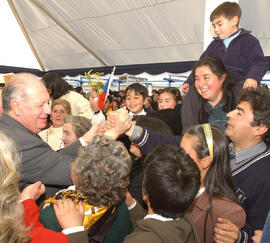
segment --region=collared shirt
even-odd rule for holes
[[[146,115],[146,113],[144,109],[140,112],[141,113],[135,114],[130,111],[129,110],[129,114],[133,119],[134,116],[145,115]]]
[[[148,218],[156,219],[162,221],[171,221],[175,219],[171,218],[167,218],[157,214],[148,214],[143,218],[146,219],[150,219]],[[134,200],[133,204],[128,207],[128,210],[130,210],[134,208],[136,206],[137,202],[138,201]]]
[[[167,218],[157,214],[148,214],[143,218],[146,219],[150,219],[148,218],[156,219],[162,221],[171,221],[175,219],[171,218]]]
[[[247,162],[256,157],[264,152],[268,149],[266,144],[263,142],[260,143],[253,146],[240,151],[234,152],[234,146],[232,142],[229,146],[230,156],[230,161],[231,171],[233,172],[237,169],[244,165]]]
[[[198,192],[195,198],[195,199],[199,197],[203,194],[206,189],[205,187],[201,187]]]
[[[226,48],[228,48],[229,45],[232,40],[234,39],[240,34],[241,30],[238,31],[234,34],[223,40],[223,42]]]

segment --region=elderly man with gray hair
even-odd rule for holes
[[[45,185],[46,189],[45,198],[49,197],[61,188],[71,184],[70,171],[70,166],[72,161],[77,154],[77,151],[80,146],[91,140],[98,126],[94,126],[78,140],[67,147],[57,152],[53,151],[46,142],[45,142],[36,134],[46,127],[47,118],[51,111],[48,103],[50,98],[46,88],[42,82],[35,75],[27,73],[20,73],[12,77],[8,80],[2,93],[3,114],[0,118],[0,130],[15,141],[19,151],[21,153],[22,165],[21,171],[22,177],[20,184],[21,189],[28,185],[40,180]]]

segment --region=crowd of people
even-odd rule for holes
[[[146,87],[139,83],[130,84],[125,90],[111,91],[101,108],[98,93],[93,89],[86,97],[81,89],[75,90],[57,73],[49,72],[40,79],[31,73],[19,73],[9,78],[1,93],[0,142],[0,242],[116,242],[178,242],[201,243],[269,242],[270,228],[270,121],[270,92],[259,84],[268,67],[258,40],[244,29],[239,29],[241,10],[237,3],[224,2],[213,11],[210,18],[217,36],[195,64],[187,81],[182,88],[183,96],[178,88],[172,87],[152,91],[150,96]]]

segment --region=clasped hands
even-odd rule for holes
[[[126,108],[125,107],[114,111],[110,112],[107,118],[105,126],[106,128],[104,135],[106,135],[114,139],[117,139],[120,135],[125,133],[125,134],[129,136],[132,134],[135,124],[135,122],[132,122],[132,119],[128,112]]]

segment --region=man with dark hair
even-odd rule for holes
[[[200,183],[200,173],[197,166],[189,156],[180,150],[168,145],[164,145],[157,147],[149,153],[145,160],[146,165],[143,183],[143,198],[148,207],[148,212],[143,220],[138,220],[134,232],[126,237],[124,242],[130,243],[135,242],[165,242],[169,243],[184,242],[199,242],[194,226],[190,217],[187,212],[189,207],[193,201],[198,191]],[[137,217],[141,213],[141,209],[137,203],[133,202],[130,206],[134,208],[130,210],[132,219]]]
[[[240,96],[236,109],[227,114],[229,119],[227,125],[226,134],[231,140],[230,148],[231,156],[230,160],[233,178],[237,194],[241,205],[244,209],[247,217],[246,224],[241,230],[227,219],[220,219],[215,228],[215,241],[219,243],[224,242],[252,242],[252,237],[254,230],[262,229],[269,209],[270,201],[270,179],[269,175],[270,167],[270,151],[269,147],[270,143],[270,92],[261,87],[255,88],[244,89]],[[150,148],[162,143],[178,146],[181,140],[181,136],[170,136],[156,133],[144,128],[134,125],[124,128],[122,120],[121,132],[126,132],[127,135],[140,146],[142,153],[147,153]]]
[[[220,219],[215,228],[215,236],[216,242],[252,242],[252,237],[254,230],[262,229],[269,209],[270,201],[270,179],[269,175],[270,167],[270,152],[269,148],[270,142],[270,92],[260,87],[259,88],[243,90],[240,96],[236,109],[228,113],[228,124],[225,132],[232,142],[230,145],[231,155],[231,167],[236,189],[240,202],[246,213],[247,217],[246,225],[240,230],[232,223],[227,219]]]

